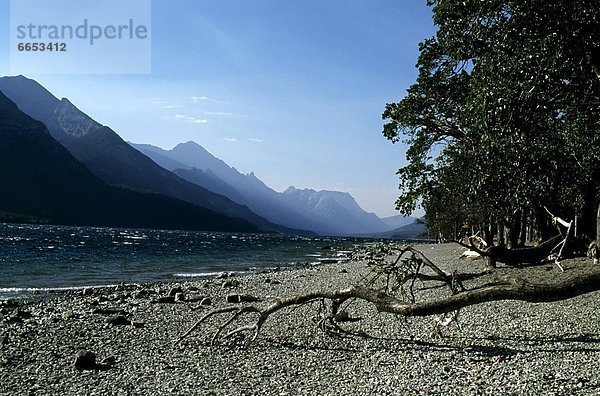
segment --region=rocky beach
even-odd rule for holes
[[[230,276],[180,283],[161,283],[78,290],[59,294],[37,295],[0,302],[0,395],[394,395],[413,394],[600,395],[600,293],[596,292],[559,302],[534,304],[515,301],[486,303],[462,309],[459,319],[436,335],[433,317],[403,318],[388,314],[378,314],[372,305],[356,300],[343,305],[351,320],[339,324],[350,333],[334,337],[321,331],[317,325],[321,305],[320,301],[276,312],[268,319],[256,340],[246,348],[235,338],[211,347],[211,337],[227,316],[214,316],[178,343],[178,338],[209,310],[232,305],[234,300],[258,299],[241,304],[265,306],[277,298],[287,297],[317,289],[335,290],[362,283],[371,271],[361,260],[243,276]],[[550,283],[579,272],[600,271],[588,258],[564,260],[564,274],[552,263],[518,270],[502,267],[464,283],[468,288],[512,271],[524,279]],[[465,249],[455,244],[417,246],[427,257],[446,272],[484,273],[484,260],[459,259]],[[439,283],[418,281],[419,295],[430,299],[449,294]]]

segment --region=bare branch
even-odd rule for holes
[[[211,344],[216,342],[223,329],[241,315],[248,312],[254,312],[260,315],[254,324],[240,327],[229,332],[224,338],[244,332],[254,332],[253,336],[248,342],[254,340],[257,336],[261,327],[271,314],[287,307],[302,305],[317,300],[332,300],[338,307],[342,302],[353,298],[363,300],[374,305],[378,312],[385,312],[403,316],[425,316],[452,313],[469,306],[481,303],[504,300],[518,300],[534,303],[558,301],[595,291],[600,290],[600,273],[594,273],[583,276],[573,276],[554,284],[536,284],[512,277],[506,277],[498,281],[470,290],[457,293],[442,299],[412,303],[405,302],[387,293],[369,288],[358,286],[336,291],[317,290],[312,292],[288,298],[281,299],[263,309],[254,306],[222,308],[209,312],[182,336],[176,341],[179,342],[185,338],[210,316],[232,312],[236,312],[232,318],[220,327]]]

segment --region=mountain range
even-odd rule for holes
[[[214,229],[213,220],[220,219],[232,230],[238,227],[242,230],[295,233],[311,232],[328,235],[372,234],[385,232],[413,222],[413,218],[398,216],[381,219],[374,214],[364,211],[350,194],[336,191],[318,191],[291,187],[280,193],[271,189],[253,173],[243,174],[216,157],[195,142],[182,143],[170,150],[144,144],[127,143],[113,130],[97,122],[81,111],[66,98],[59,100],[36,81],[20,76],[0,78],[0,91],[5,94],[3,105],[7,110],[3,122],[10,126],[16,110],[21,114],[16,118],[28,117],[37,127],[26,127],[28,131],[36,130],[37,140],[27,143],[35,146],[35,150],[20,140],[27,134],[22,131],[9,139],[18,150],[5,156],[12,158],[27,146],[29,151],[20,157],[31,159],[29,153],[46,149],[56,153],[60,147],[62,155],[42,155],[33,163],[43,166],[47,161],[50,168],[57,163],[71,171],[46,176],[47,183],[34,174],[35,169],[29,169],[27,176],[31,182],[28,192],[38,196],[38,206],[42,208],[43,186],[53,191],[52,186],[65,185],[57,180],[63,173],[77,181],[77,190],[89,198],[88,190],[101,191],[98,196],[120,195],[125,201],[137,199],[147,202],[164,200],[166,206],[178,204],[181,212],[191,211],[181,227],[174,226],[180,216],[172,215],[173,221],[169,227],[191,228],[191,219],[199,220],[191,213],[201,209],[207,221],[196,223],[207,229]],[[81,222],[90,223],[92,214],[84,217],[84,205],[73,203],[78,194],[72,194],[73,198],[65,199],[63,205],[54,212],[51,205],[40,211],[10,211],[11,216],[40,217],[49,222],[64,217],[63,222]],[[27,191],[27,186],[14,184],[15,180],[6,174],[8,182],[4,190]],[[4,159],[7,169],[26,170],[28,165],[14,159],[13,164]],[[127,218],[123,211],[115,209],[115,216],[99,216],[114,225],[119,213]],[[68,203],[79,210],[77,219],[67,216]],[[6,208],[16,208],[5,201],[0,210],[7,213]],[[130,224],[151,224],[140,219]],[[167,218],[166,209],[161,221]],[[46,133],[41,133],[40,124]]]
[[[335,235],[366,234],[384,232],[414,221],[414,219],[398,216],[388,219],[389,224],[372,213],[365,212],[350,194],[335,191],[289,188],[280,193],[270,188],[253,173],[243,174],[214,156],[197,143],[190,141],[176,146],[169,151],[152,145],[129,143],[164,168],[169,170],[186,180],[223,195],[240,204],[248,206],[251,210],[272,222],[294,228],[307,229],[320,234]]]
[[[45,125],[20,111],[16,105],[0,92],[0,179],[3,188],[0,197],[0,221],[28,222],[79,225],[112,226],[143,228],[166,228],[256,232],[258,228],[246,221],[222,215],[204,208],[162,195],[137,192],[107,185],[95,176],[50,135]]]
[[[176,198],[227,216],[241,218],[255,225],[263,231],[272,231],[295,232],[279,225],[271,223],[254,213],[245,206],[237,204],[229,199],[185,180],[159,166],[153,161],[133,148],[111,129],[100,124],[74,106],[68,99],[59,100],[36,81],[20,76],[0,78],[0,90],[18,106],[21,111],[46,125],[51,136],[62,145],[80,162],[88,168],[91,173],[107,184],[142,192],[151,192]]]

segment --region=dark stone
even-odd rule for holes
[[[231,288],[239,286],[240,282],[236,280],[227,280],[222,284],[222,288]]]
[[[341,273],[347,273],[349,272],[345,269],[341,269],[340,272]]]
[[[115,326],[124,325],[130,325],[131,321],[124,316],[122,315],[115,315],[117,316],[112,316],[106,319],[106,323],[109,325]]]
[[[0,302],[0,306],[7,307],[13,307],[18,305],[18,303],[13,300],[7,299],[5,300],[1,300]]]
[[[32,317],[32,314],[28,311],[20,310],[19,308],[14,314],[14,315],[23,319],[28,319]]]
[[[174,303],[175,301],[175,297],[173,296],[163,296],[165,297],[160,297],[155,300],[152,301],[155,303]]]
[[[84,288],[82,291],[82,295],[85,296],[90,296],[94,294],[94,290],[91,288]]]
[[[234,303],[251,302],[255,302],[260,301],[260,299],[254,296],[247,294],[229,294],[231,295],[227,295],[226,299],[227,303]]]
[[[210,298],[206,297],[201,300],[200,305],[210,305],[212,304],[212,300]]]
[[[168,294],[168,296],[173,297],[175,297],[177,293],[183,293],[183,289],[180,287],[179,286],[171,288]]]
[[[75,359],[74,365],[76,369],[80,372],[84,370],[97,370],[96,356],[93,352],[89,351],[82,350],[78,352],[78,353]]]
[[[175,294],[174,299],[175,302],[181,302],[186,300],[186,297],[184,293],[183,292],[179,292]]]
[[[0,345],[7,345],[9,342],[9,338],[8,334],[6,334],[0,337]]]
[[[117,360],[116,356],[109,356],[102,360],[101,364],[104,365],[114,365],[117,361]]]
[[[197,295],[190,295],[186,297],[186,299],[188,302],[192,302],[197,303],[195,302],[200,302],[205,299],[205,296],[196,294]]]
[[[347,311],[339,311],[334,317],[335,321],[338,322],[346,322],[350,321],[350,317]]]
[[[97,308],[92,311],[93,314],[110,315],[122,315],[124,316],[128,314],[125,310],[118,308]]]
[[[31,312],[25,311],[18,309],[17,310],[13,312],[10,316],[5,319],[6,323],[23,323],[24,319],[28,319],[31,318]]]

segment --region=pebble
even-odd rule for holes
[[[364,264],[350,262],[342,264],[329,264],[241,277],[240,289],[221,288],[221,281],[207,280],[186,283],[158,284],[94,290],[93,296],[84,296],[83,291],[46,298],[34,297],[29,301],[0,302],[3,318],[20,317],[21,324],[0,323],[0,394],[160,395],[314,395],[497,394],[598,395],[600,384],[600,348],[595,347],[600,331],[600,292],[591,293],[569,300],[546,304],[531,304],[512,301],[488,303],[464,309],[459,317],[462,330],[455,324],[442,328],[442,338],[432,337],[433,318],[400,318],[377,311],[372,305],[358,301],[343,303],[338,313],[362,320],[340,321],[339,325],[355,335],[334,336],[325,334],[316,327],[322,315],[321,302],[283,310],[269,317],[254,343],[243,349],[246,333],[211,347],[210,342],[215,331],[230,318],[230,314],[212,317],[179,343],[174,342],[212,308],[226,308],[228,294],[236,305],[245,294],[263,300],[243,303],[264,307],[281,298],[320,288],[344,288],[360,282],[369,271]],[[478,261],[457,260],[464,249],[453,245],[423,245],[427,256],[448,271],[477,272],[482,264]],[[550,272],[522,268],[518,274],[546,279],[563,276],[553,268]],[[417,298],[445,296],[446,288],[426,287],[418,290]],[[77,371],[73,369],[78,350],[94,354]],[[109,325],[105,320],[122,315],[135,329]],[[242,324],[251,324],[258,317],[252,312],[226,328],[225,333]],[[159,300],[174,302],[177,293],[184,293],[187,301],[176,304],[153,304]],[[568,259],[563,263],[567,271],[586,263]],[[494,274],[464,284],[468,287],[489,281]],[[506,269],[500,267],[494,273],[501,277]],[[21,318],[19,311],[31,313],[29,318]],[[69,320],[61,319],[64,312],[70,312]],[[169,296],[176,287],[182,290]]]

